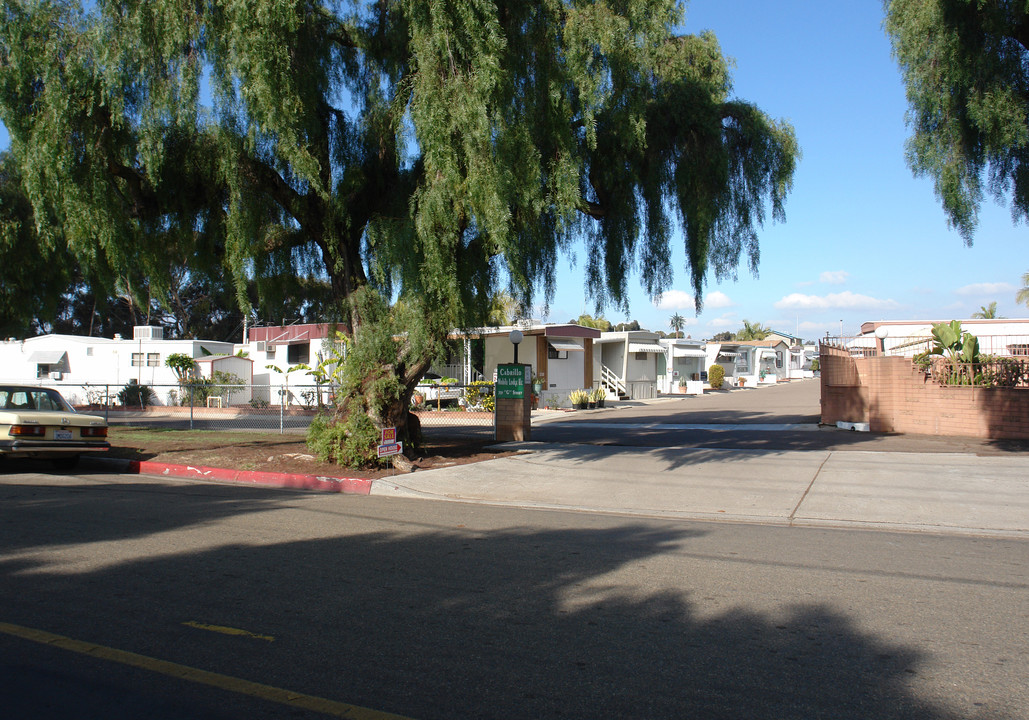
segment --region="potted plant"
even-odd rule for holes
[[[682,394],[686,394],[687,383],[687,379],[685,376],[681,376],[678,383],[679,393]]]
[[[605,406],[606,393],[603,388],[598,386],[593,392],[593,398],[596,403],[596,407],[601,408]]]
[[[539,395],[542,393],[543,386],[545,379],[543,375],[532,375],[532,385],[534,394]]]
[[[588,401],[587,398],[587,393],[585,390],[577,389],[569,392],[569,399],[572,405],[573,409],[578,410],[585,409]]]

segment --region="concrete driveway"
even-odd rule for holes
[[[1029,536],[1029,454],[1022,445],[958,438],[877,435],[817,427],[819,383],[815,380],[704,396],[625,404],[601,411],[547,414],[534,421],[533,442],[517,446],[526,453],[485,463],[433,470],[374,482],[371,493],[532,507],[573,509],[654,516],[723,519],[793,525],[859,526],[932,531]]]

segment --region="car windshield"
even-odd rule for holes
[[[74,412],[74,410],[57,391],[48,388],[0,387],[0,409],[9,410],[33,410]]]

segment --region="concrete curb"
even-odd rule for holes
[[[223,482],[347,494],[370,495],[372,480],[360,478],[341,478],[299,474],[247,471],[201,466],[171,464],[155,462],[100,458],[83,458],[83,464],[124,473],[154,475]]]

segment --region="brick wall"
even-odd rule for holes
[[[500,441],[529,441],[531,437],[531,385],[525,385],[525,398],[516,399],[496,398],[496,413],[495,440]]]
[[[821,380],[821,417],[823,423],[834,424],[838,421],[868,422],[872,431],[951,436],[968,436],[995,439],[1029,439],[1029,390],[940,385],[916,368],[909,357],[872,357],[852,358],[846,351],[822,345],[820,356]]]

